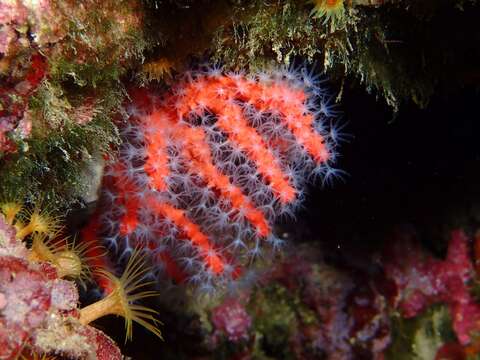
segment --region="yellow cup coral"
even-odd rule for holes
[[[86,325],[99,318],[109,315],[115,315],[124,317],[125,321],[126,336],[125,341],[132,339],[132,322],[135,321],[162,339],[160,330],[156,326],[159,322],[154,316],[157,312],[147,307],[134,303],[137,301],[149,297],[156,296],[159,294],[154,291],[137,291],[140,289],[152,284],[152,282],[145,282],[144,278],[149,269],[145,267],[145,257],[137,250],[135,250],[129,260],[124,272],[120,278],[102,269],[97,272],[103,276],[110,282],[112,290],[105,298],[80,310],[80,323]]]
[[[40,233],[35,233],[32,238],[32,244],[30,250],[30,259],[36,261],[46,261],[54,265],[60,278],[69,278],[77,280],[83,285],[91,278],[91,268],[89,265],[94,257],[87,254],[92,248],[89,243],[77,243],[75,240],[50,238],[44,234]],[[103,254],[97,255],[102,256]]]
[[[345,13],[344,0],[310,0],[315,5],[311,13],[315,18],[324,18],[323,24],[328,24],[326,23],[330,22],[334,28],[340,21],[344,17]]]
[[[18,222],[14,224],[17,229],[17,233],[16,237],[21,240],[25,239],[25,237],[34,233],[41,233],[53,237],[58,234],[62,227],[60,224],[60,216],[55,216],[49,211],[36,206],[34,209],[25,209],[21,211],[22,218],[29,222],[25,225],[21,224],[24,222]]]

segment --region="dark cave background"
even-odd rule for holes
[[[357,87],[346,90],[341,105],[344,120],[348,122],[346,132],[352,135],[350,141],[341,147],[338,166],[349,174],[342,181],[338,181],[331,187],[312,186],[305,202],[305,207],[298,215],[298,220],[304,225],[295,227],[303,229],[300,238],[318,240],[331,251],[341,256],[345,248],[376,249],[389,235],[394,228],[407,227],[416,232],[419,239],[434,251],[441,253],[445,246],[451,229],[462,226],[468,233],[480,224],[480,124],[478,110],[480,102],[480,93],[471,86],[448,95],[435,95],[426,109],[420,109],[414,104],[406,104],[396,116],[383,104]]]

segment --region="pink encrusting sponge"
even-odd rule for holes
[[[157,94],[147,89],[137,89],[131,92],[132,102],[127,105],[128,120],[122,129],[123,141],[117,159],[106,167],[100,209],[93,225],[107,244],[116,248],[122,256],[129,254],[133,248],[140,246],[150,250],[158,274],[208,290],[239,275],[242,266],[260,254],[265,247],[276,250],[283,242],[272,233],[272,225],[279,216],[292,214],[302,199],[306,181],[317,174],[326,182],[339,173],[331,165],[335,158],[336,142],[341,136],[338,129],[331,125],[332,117],[330,98],[320,86],[320,80],[304,68],[265,71],[248,76],[241,73],[225,73],[214,67],[204,71],[188,72],[167,94]]]

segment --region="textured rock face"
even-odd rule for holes
[[[241,339],[248,339],[248,332],[251,326],[251,318],[242,304],[235,299],[232,298],[225,301],[223,303],[212,310],[212,321],[217,333],[219,334],[226,335],[229,340],[235,342]]]
[[[480,328],[480,307],[476,298],[476,278],[470,253],[470,240],[462,230],[452,231],[446,256],[441,258],[429,253],[408,230],[395,230],[381,255],[375,253],[373,262],[363,253],[353,253],[350,258],[342,258],[339,265],[333,261],[327,265],[314,246],[309,245],[299,248],[258,276],[257,287],[240,289],[235,294],[214,305],[201,317],[209,334],[205,342],[213,353],[230,351],[240,358],[254,357],[263,351],[274,358],[284,358],[367,359],[387,359],[400,357],[407,359],[463,359],[478,355],[480,347],[476,334]]]
[[[453,328],[461,345],[466,345],[470,343],[474,332],[478,331],[480,320],[480,306],[470,292],[470,284],[474,278],[473,265],[469,253],[469,239],[462,230],[452,232],[446,259],[444,260],[437,259],[421,250],[417,244],[406,242],[398,242],[391,250],[389,259],[385,261],[385,274],[396,285],[396,296],[392,298],[395,305],[402,313],[404,317],[410,318],[419,315],[428,307],[436,303],[445,303],[449,307],[453,322]]]

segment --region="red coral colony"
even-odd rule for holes
[[[336,154],[336,144],[341,135],[335,127],[328,128],[333,112],[329,97],[321,86],[320,80],[304,68],[296,70],[271,70],[249,76],[241,73],[224,74],[216,67],[204,71],[190,72],[166,95],[160,96],[142,89],[132,91],[133,102],[126,107],[130,117],[122,130],[124,142],[119,151],[119,159],[107,167],[103,181],[102,208],[93,222],[83,233],[92,240],[101,235],[109,246],[124,254],[139,246],[149,249],[159,278],[165,273],[179,282],[187,282],[207,292],[212,291],[216,283],[225,283],[237,277],[242,270],[239,266],[262,254],[265,244],[276,250],[283,242],[272,233],[273,222],[280,216],[291,214],[302,200],[306,180],[317,176],[328,182],[339,173],[331,166]]]

